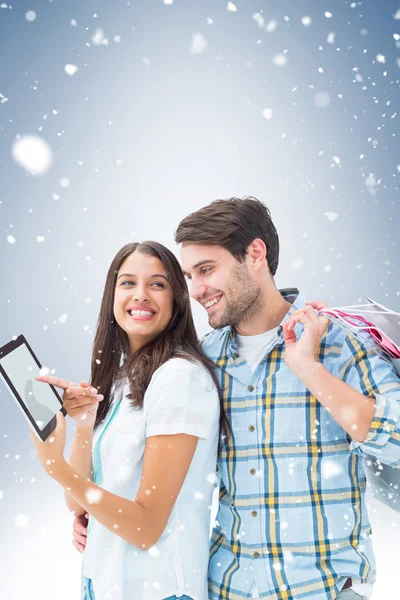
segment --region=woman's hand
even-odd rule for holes
[[[93,427],[96,418],[99,401],[103,400],[103,395],[98,394],[96,389],[91,386],[88,382],[84,381],[79,385],[57,377],[46,375],[36,377],[38,381],[53,385],[64,390],[63,397],[63,406],[69,417],[75,421],[78,427]]]
[[[38,439],[31,429],[30,434],[35,446],[36,453],[43,467],[49,475],[56,479],[57,470],[65,464],[64,455],[63,457],[66,438],[66,424],[65,419],[62,413],[58,412],[56,416],[57,422],[56,428],[44,442]]]

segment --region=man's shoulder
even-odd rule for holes
[[[200,343],[202,347],[203,352],[211,358],[217,355],[224,342],[226,335],[230,331],[230,327],[229,326],[219,329],[215,329],[211,331],[206,334],[200,339]]]
[[[371,355],[376,353],[376,348],[370,335],[367,333],[360,331],[355,335],[349,330],[344,328],[331,321],[324,340],[325,352],[331,355],[331,358],[337,358],[341,360]]]

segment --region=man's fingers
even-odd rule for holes
[[[87,540],[87,536],[85,536],[78,534],[75,530],[73,533],[73,539],[80,544],[84,546],[86,546]]]
[[[80,544],[75,540],[73,540],[72,543],[73,547],[81,553],[83,553],[85,549],[85,546],[81,544]]]
[[[77,535],[86,537],[87,535],[87,527],[85,527],[82,523],[78,521],[74,521],[73,530],[73,535],[75,539],[75,534]]]
[[[313,308],[317,310],[321,310],[324,308],[328,308],[328,304],[325,301],[317,300],[318,301],[314,301],[306,302],[306,305],[309,305],[313,307]]]

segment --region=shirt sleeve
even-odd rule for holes
[[[352,441],[349,450],[365,457],[370,455],[385,464],[400,468],[400,381],[392,364],[373,349],[351,335],[347,335],[342,350],[338,376],[349,385],[366,396],[375,398],[376,409],[370,429],[364,442]]]
[[[167,435],[183,433],[206,439],[214,435],[219,426],[219,401],[217,389],[210,375],[202,365],[194,363],[182,358],[172,358],[154,373],[145,395],[144,406],[146,417],[146,437],[161,435]]]

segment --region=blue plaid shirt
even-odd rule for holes
[[[365,503],[366,481],[361,458],[369,455],[394,466],[400,466],[400,382],[391,364],[374,351],[334,324],[330,324],[320,346],[319,359],[326,369],[365,395],[376,398],[376,413],[366,440],[362,443],[353,441],[286,365],[283,356],[285,348],[281,327],[292,312],[305,305],[305,298],[295,290],[283,290],[282,295],[293,304],[278,330],[277,337],[254,372],[238,354],[234,333],[229,327],[213,331],[202,339],[203,350],[213,360],[224,394],[225,410],[232,429],[232,437],[220,456],[218,465],[221,478],[217,522],[212,534],[209,570],[209,598],[236,600],[251,598],[255,583],[260,597],[270,600],[335,599],[348,576],[361,583],[374,583],[375,564],[371,541],[371,529]],[[295,329],[296,337],[301,334],[303,327],[299,323]]]

